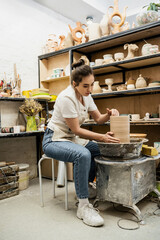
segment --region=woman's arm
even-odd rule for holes
[[[119,114],[118,110],[114,109],[111,109],[111,110],[107,108],[106,107],[106,112],[105,114],[101,114],[98,109],[94,111],[89,112],[93,119],[99,124],[101,124],[108,121],[110,118],[110,116],[119,116]]]
[[[86,129],[84,129],[79,126],[79,122],[78,118],[65,118],[65,120],[67,125],[71,130],[74,134],[78,136],[86,139],[99,141],[102,142],[109,142],[118,143],[119,141],[119,139],[112,137],[113,133],[109,132],[105,134],[101,134],[90,131]]]

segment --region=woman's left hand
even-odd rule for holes
[[[119,111],[116,109],[111,109],[111,110],[108,108],[106,108],[107,114],[110,116],[119,116]]]

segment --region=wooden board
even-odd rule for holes
[[[8,176],[7,179],[3,177],[0,177],[0,185],[3,184],[10,183],[14,181],[16,181],[14,182],[18,181],[19,178],[18,174],[15,176]]]
[[[7,184],[0,185],[0,192],[3,192],[9,190],[9,189],[18,188],[19,184],[18,180],[17,182],[5,183]]]
[[[17,188],[15,189],[14,189],[8,192],[2,193],[0,193],[0,200],[14,196],[19,194],[19,189]]]

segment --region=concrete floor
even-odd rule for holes
[[[89,239],[94,240],[99,240],[103,239],[116,240],[118,239],[123,240],[151,240],[160,240],[160,216],[153,215],[153,211],[157,209],[157,204],[147,199],[144,199],[139,203],[137,205],[143,214],[147,225],[142,226],[142,224],[138,230],[124,230],[118,227],[117,222],[120,218],[134,218],[130,214],[121,212],[114,209],[112,204],[107,202],[99,204],[99,209],[105,221],[105,226],[97,228],[87,226],[80,220],[76,216],[76,209],[77,211],[75,196],[74,186],[73,182],[69,182],[69,211],[64,211],[64,188],[56,188],[57,197],[53,200],[52,195],[52,186],[50,180],[44,179],[44,184],[45,208],[40,208],[39,187],[38,179],[32,179],[29,188],[20,192],[19,195],[6,199],[0,201],[0,240],[36,240],[34,239],[43,240],[71,240],[73,239],[78,240],[82,239],[85,240]],[[120,223],[126,227],[136,227],[137,224],[126,221]],[[160,210],[156,212],[160,214]]]

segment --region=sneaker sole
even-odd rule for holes
[[[99,227],[104,225],[104,222],[101,224],[96,225],[98,224],[90,224],[86,222],[85,222],[81,216],[80,218],[77,214],[77,218],[81,220],[83,220],[83,224],[84,223],[89,226],[94,227]]]

